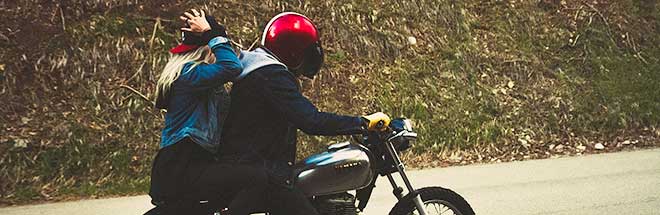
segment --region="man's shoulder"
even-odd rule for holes
[[[271,80],[274,78],[282,78],[294,80],[296,78],[295,77],[292,73],[288,71],[286,67],[279,65],[269,65],[257,69],[249,74],[245,77],[245,80],[260,80],[262,81]]]
[[[243,70],[236,80],[240,80],[257,71],[258,69],[262,74],[265,71],[282,70],[282,69],[286,70],[286,66],[270,53],[263,49],[258,48],[252,51],[242,51],[239,57],[240,61],[243,66]]]

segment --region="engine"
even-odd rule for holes
[[[348,193],[340,193],[323,196],[319,196],[314,199],[313,203],[320,215],[357,215],[357,209],[355,205],[355,197]]]

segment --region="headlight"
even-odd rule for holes
[[[390,123],[390,126],[394,131],[399,132],[403,130],[409,131],[411,132],[413,131],[412,124],[411,120],[403,118],[395,118],[397,119],[393,119]]]

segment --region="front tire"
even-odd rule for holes
[[[466,200],[458,194],[448,189],[437,187],[425,187],[416,191],[419,193],[424,204],[428,215],[446,214],[467,215],[473,215],[475,214],[473,210]],[[407,194],[393,207],[389,214],[390,215],[408,215],[419,214],[413,200],[414,196],[411,194]]]

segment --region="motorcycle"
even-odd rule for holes
[[[444,214],[469,215],[475,214],[468,202],[460,195],[449,189],[438,187],[427,187],[415,189],[406,174],[404,165],[398,154],[411,147],[411,142],[417,138],[417,134],[413,131],[412,124],[408,119],[399,118],[391,121],[388,129],[384,132],[370,132],[365,135],[352,137],[356,143],[345,142],[330,145],[325,152],[313,155],[294,165],[294,178],[293,185],[300,189],[308,196],[319,213],[323,215],[356,215],[365,209],[369,201],[378,176],[386,176],[393,189],[393,195],[399,200],[390,211],[389,215],[408,215],[412,214],[421,215]],[[393,173],[399,174],[407,191],[406,195],[403,195],[405,189],[398,185],[394,178]],[[356,191],[354,196],[347,191]],[[201,206],[209,201],[200,201]],[[215,211],[214,215],[222,214]]]
[[[427,187],[415,189],[406,174],[404,165],[399,156],[400,153],[410,148],[417,135],[413,130],[410,120],[400,118],[392,120],[386,132],[370,132],[362,137],[353,136],[356,144],[347,142],[330,145],[325,152],[310,156],[294,166],[296,178],[295,185],[307,195],[313,198],[313,202],[319,212],[324,215],[356,215],[358,211],[363,211],[371,196],[378,175],[386,177],[392,186],[394,195],[398,201],[390,211],[389,215],[402,215],[417,214],[421,215],[442,214],[473,215],[474,211],[466,200],[458,194],[448,189],[440,187]],[[408,194],[403,195],[404,190],[394,179],[393,173],[399,173],[403,182]],[[346,193],[355,190],[355,196]]]

